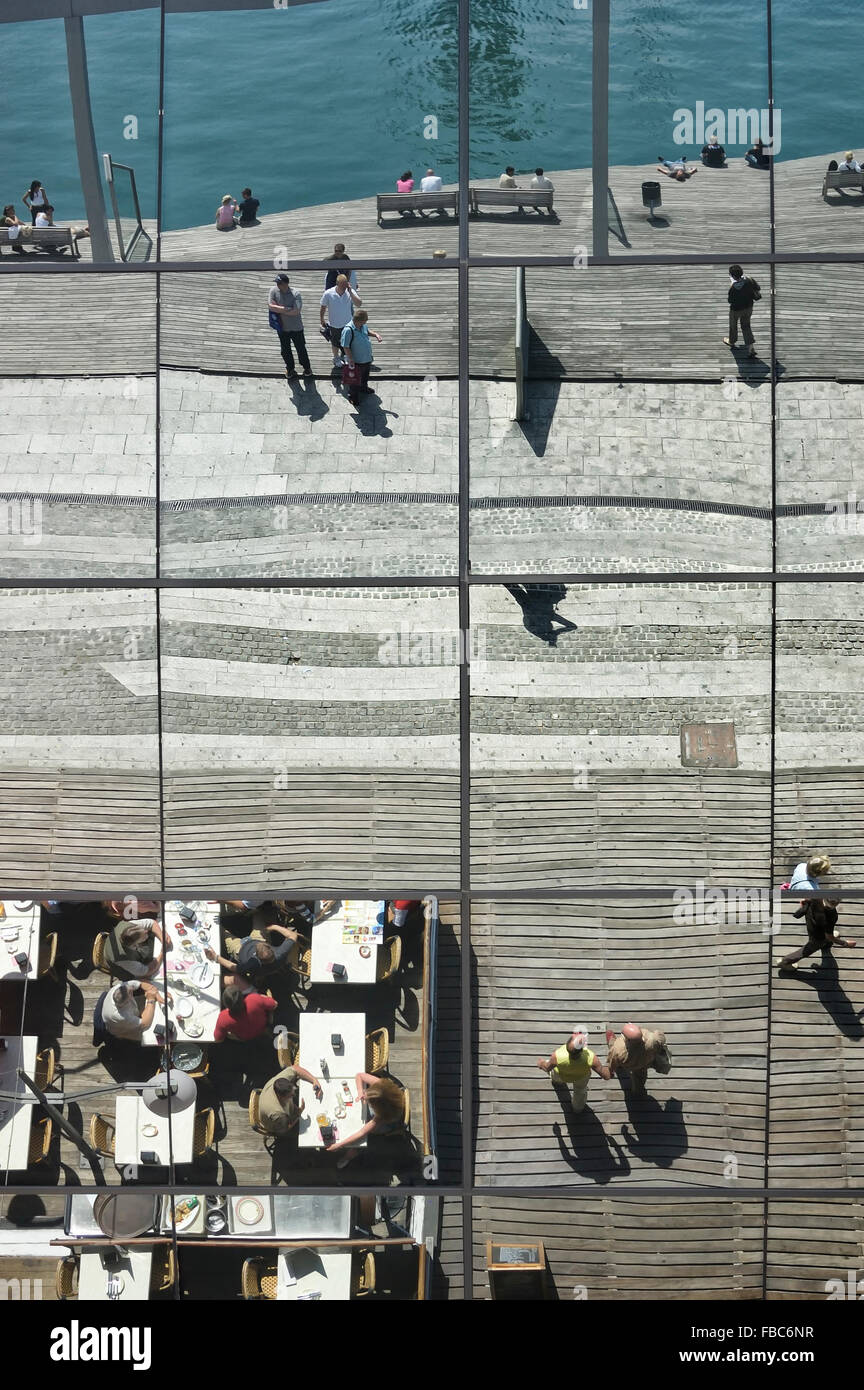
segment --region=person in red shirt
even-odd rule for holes
[[[261,1035],[269,1026],[272,1015],[277,1006],[276,1000],[255,992],[245,994],[233,985],[224,990],[222,997],[222,1010],[218,1016],[214,1030],[214,1041],[219,1042],[229,1039],[240,1041],[249,1041]]]
[[[395,900],[390,905],[391,910],[389,915],[389,919],[396,928],[400,929],[405,926],[409,910],[415,905],[415,900]]]

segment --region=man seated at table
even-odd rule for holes
[[[165,950],[171,950],[171,941],[167,941],[159,924],[154,918],[142,918],[129,921],[120,921],[111,931],[105,944],[105,960],[112,966],[112,971],[122,978],[151,978],[160,971]],[[157,941],[161,949],[156,951]]]
[[[162,1002],[162,997],[157,989],[150,982],[133,983],[121,983],[108,993],[102,1004],[102,1023],[105,1030],[114,1038],[136,1042],[140,1042],[145,1031],[153,1024],[157,1002]],[[134,996],[139,993],[143,994],[144,1006],[140,1011]]]
[[[264,1033],[270,1025],[272,1014],[277,1007],[277,1001],[271,997],[252,991],[245,993],[234,984],[225,988],[222,995],[222,1009],[218,1016],[214,1029],[214,1042],[220,1042],[225,1040],[250,1041]]]
[[[317,1079],[296,1062],[293,1066],[286,1067],[263,1087],[259,1099],[259,1122],[269,1135],[283,1136],[295,1128],[306,1105],[299,1095],[299,1080],[310,1082],[317,1100],[323,1099],[323,1091]]]
[[[270,976],[288,964],[298,938],[298,931],[270,923],[265,931],[277,933],[284,939],[275,947],[269,944],[262,932],[256,929],[248,936],[241,938],[225,935],[225,946],[228,958],[219,955],[209,947],[205,948],[207,958],[218,963],[222,969],[231,973],[225,979],[225,985],[234,984],[244,993],[253,991]]]
[[[117,919],[123,919],[130,909],[134,912],[136,917],[158,915],[161,906],[156,900],[141,900],[130,894],[121,900],[107,900],[100,903],[107,916]],[[130,920],[127,915],[124,920]]]

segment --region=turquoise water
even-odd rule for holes
[[[405,166],[419,176],[431,163],[447,182],[457,179],[456,0],[330,0],[316,6],[166,17],[163,225],[171,228],[209,221],[222,194],[251,184],[265,212],[361,197],[390,188]],[[591,163],[590,13],[561,0],[472,0],[471,176],[493,177],[509,162],[518,169],[576,167]],[[764,10],[757,4],[720,0],[696,7],[690,0],[614,0],[610,69],[610,162],[640,163],[672,150],[673,114],[678,107],[767,107],[767,55]],[[62,220],[82,217],[61,20],[0,26],[0,126],[5,134],[1,201],[17,200],[33,177],[42,178]],[[836,150],[861,139],[864,121],[855,126],[859,75],[858,0],[833,0],[829,11],[806,0],[782,0],[774,6],[775,99],[782,111],[782,159]],[[91,18],[86,27],[97,146],[136,169],[144,216],[155,216],[159,17],[155,11]],[[124,140],[124,117],[138,118],[138,140]],[[424,119],[437,120],[437,139],[424,139]]]

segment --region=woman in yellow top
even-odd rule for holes
[[[577,1112],[585,1108],[591,1072],[595,1072],[605,1080],[609,1080],[611,1076],[609,1068],[600,1063],[593,1052],[587,1047],[588,1035],[584,1028],[576,1028],[565,1043],[557,1048],[548,1059],[537,1058],[537,1068],[547,1073],[553,1086],[572,1085],[572,1109]]]

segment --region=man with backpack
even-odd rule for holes
[[[644,1029],[629,1021],[624,1025],[620,1034],[616,1036],[612,1030],[607,1030],[606,1035],[608,1047],[607,1064],[609,1074],[625,1073],[629,1076],[631,1084],[631,1094],[635,1099],[646,1096],[647,1073],[650,1067],[665,1074],[672,1068],[664,1032],[657,1030]]]
[[[739,326],[750,358],[756,358],[755,340],[751,325],[751,316],[754,303],[761,299],[761,288],[752,277],[745,276],[743,269],[739,264],[729,266],[730,286],[728,293],[729,313],[729,336],[723,338],[723,342],[732,349],[736,346]]]

